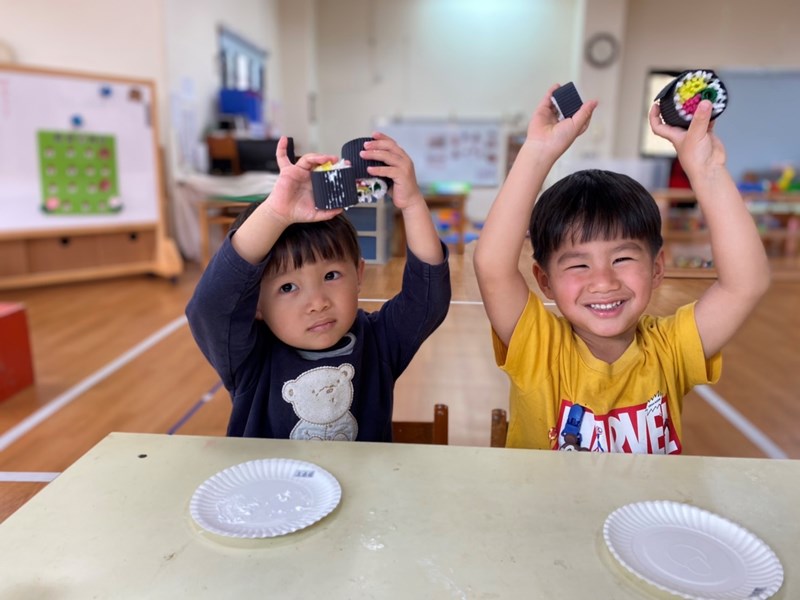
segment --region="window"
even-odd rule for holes
[[[228,29],[220,25],[219,34],[221,80],[221,88],[255,92],[263,98],[265,94],[265,79],[267,52]]]

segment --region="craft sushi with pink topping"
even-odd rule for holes
[[[712,120],[718,117],[727,107],[728,99],[728,94],[724,85],[717,75],[711,70],[698,69],[683,72],[666,86],[655,98],[660,107],[661,117],[664,123],[687,129],[701,100],[709,100],[712,104]]]

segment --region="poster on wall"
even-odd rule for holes
[[[152,116],[152,88],[135,82],[109,81],[83,76],[0,67],[0,233],[54,229],[85,228],[155,223],[159,220],[159,181]]]
[[[396,140],[406,151],[413,160],[418,181],[424,186],[445,182],[467,183],[476,187],[498,185],[501,177],[503,149],[502,125],[500,120],[412,119],[408,120],[383,122],[378,128]]]

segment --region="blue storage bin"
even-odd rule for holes
[[[226,89],[221,89],[219,97],[219,112],[222,114],[245,115],[251,123],[261,123],[263,119],[262,102],[261,96],[256,92],[246,90]]]

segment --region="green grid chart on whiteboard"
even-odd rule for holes
[[[123,207],[118,190],[116,146],[115,136],[71,131],[37,131],[41,186],[41,208],[44,214],[73,215],[84,215],[118,213]]]

